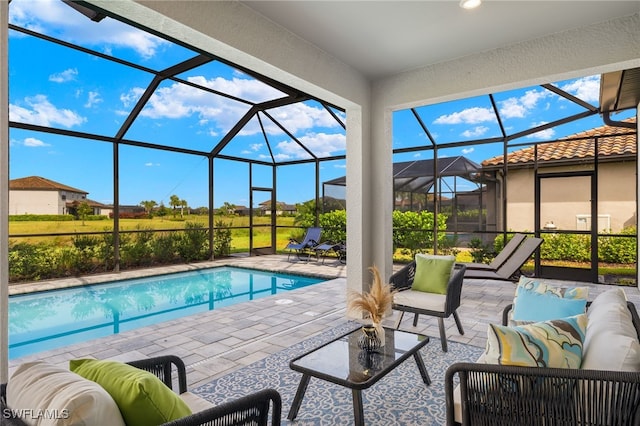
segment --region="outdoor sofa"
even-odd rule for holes
[[[627,301],[623,289],[617,288],[602,293],[592,302],[586,303],[587,317],[581,363],[580,368],[553,368],[529,366],[501,365],[484,363],[485,352],[476,363],[457,363],[450,366],[445,375],[445,387],[447,410],[447,424],[480,425],[640,425],[640,320],[634,304]],[[502,325],[509,325],[513,305],[508,305],[503,312]]]
[[[43,362],[24,363],[17,367],[8,383],[0,385],[0,424],[8,426],[26,426],[30,424],[63,426],[76,425],[133,425],[148,426],[161,424],[165,426],[221,425],[279,425],[281,421],[281,397],[275,389],[259,390],[245,396],[216,406],[192,393],[187,391],[186,367],[178,356],[168,355],[124,363],[115,361],[85,360],[75,360],[70,362],[71,371]],[[179,392],[172,391],[176,385]]]

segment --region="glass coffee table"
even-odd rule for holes
[[[424,346],[429,342],[429,336],[392,329],[385,328],[385,346],[374,352],[368,352],[358,348],[357,341],[362,333],[361,326],[354,330],[342,335],[323,345],[291,360],[290,368],[303,374],[287,418],[292,421],[296,418],[307,388],[310,378],[314,377],[352,389],[354,425],[364,425],[364,419],[362,397],[361,391],[370,387],[407,359],[413,356],[423,381],[426,385],[430,385],[431,381],[419,351]]]

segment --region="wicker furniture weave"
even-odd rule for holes
[[[461,335],[465,334],[456,310],[460,306],[462,286],[466,268],[463,264],[456,264],[448,284],[447,289],[446,300],[442,309],[438,310],[428,309],[419,305],[419,303],[409,305],[394,302],[392,309],[401,311],[401,315],[396,324],[396,328],[398,328],[405,312],[414,313],[413,326],[417,325],[418,319],[420,314],[438,317],[439,329],[442,349],[445,353],[448,350],[446,334],[443,319],[453,315],[457,328]],[[405,291],[410,290],[415,276],[416,262],[413,261],[394,274],[390,277],[390,283],[393,289],[399,291]]]
[[[213,426],[236,425],[281,425],[281,399],[279,393],[272,389],[265,389],[191,415],[165,424],[164,426],[185,426],[206,425]],[[128,362],[133,366],[150,372],[157,376],[166,386],[173,390],[177,385],[179,395],[187,391],[186,370],[183,362],[178,356],[169,355]],[[18,418],[11,418],[10,411],[5,402],[6,392],[6,384],[1,384],[0,389],[0,417],[2,426],[28,426]],[[272,407],[272,416],[268,415]],[[172,376],[175,371],[178,377]]]
[[[640,425],[640,373],[634,372],[507,366],[476,363],[457,363],[450,366],[445,375],[445,390],[447,401],[447,425],[456,425],[455,418],[453,392],[459,380],[460,386],[463,425],[636,425]],[[633,324],[640,337],[640,320],[634,305],[628,301],[627,305],[632,317]],[[503,324],[507,324],[510,305],[503,311]]]

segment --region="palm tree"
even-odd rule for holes
[[[181,206],[181,202],[180,198],[176,195],[175,194],[170,196],[170,201],[169,203],[170,205],[173,209],[173,215],[175,218],[176,212],[176,208],[180,206]]]
[[[157,205],[157,203],[153,200],[150,200],[146,201],[142,201],[141,200],[140,205],[142,205],[149,216],[150,217],[152,216],[153,210]]]
[[[188,205],[187,201],[183,199],[184,200],[180,200],[180,212],[182,218],[183,216],[183,210],[187,208],[188,206]]]

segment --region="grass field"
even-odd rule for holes
[[[51,234],[98,233],[113,230],[113,219],[97,221],[65,221],[41,221],[9,222],[9,235],[34,235]],[[120,219],[119,228],[124,231],[144,229],[159,230],[179,230],[184,229],[187,222],[197,223],[204,227],[208,227],[208,216],[190,215],[181,219],[170,217],[146,219]],[[232,252],[249,251],[249,217],[243,216],[230,217],[214,216],[214,224],[220,220],[232,228],[232,246]],[[294,217],[278,217],[277,222],[276,249],[281,250],[285,247],[292,236],[297,236],[303,232],[294,226]],[[253,219],[254,225],[258,225],[253,231],[254,247],[265,247],[270,245],[271,235],[269,226],[261,227],[259,225],[270,225],[271,217],[260,216]],[[71,244],[72,236],[45,236],[10,238],[11,242],[45,243],[59,245],[66,245]]]

